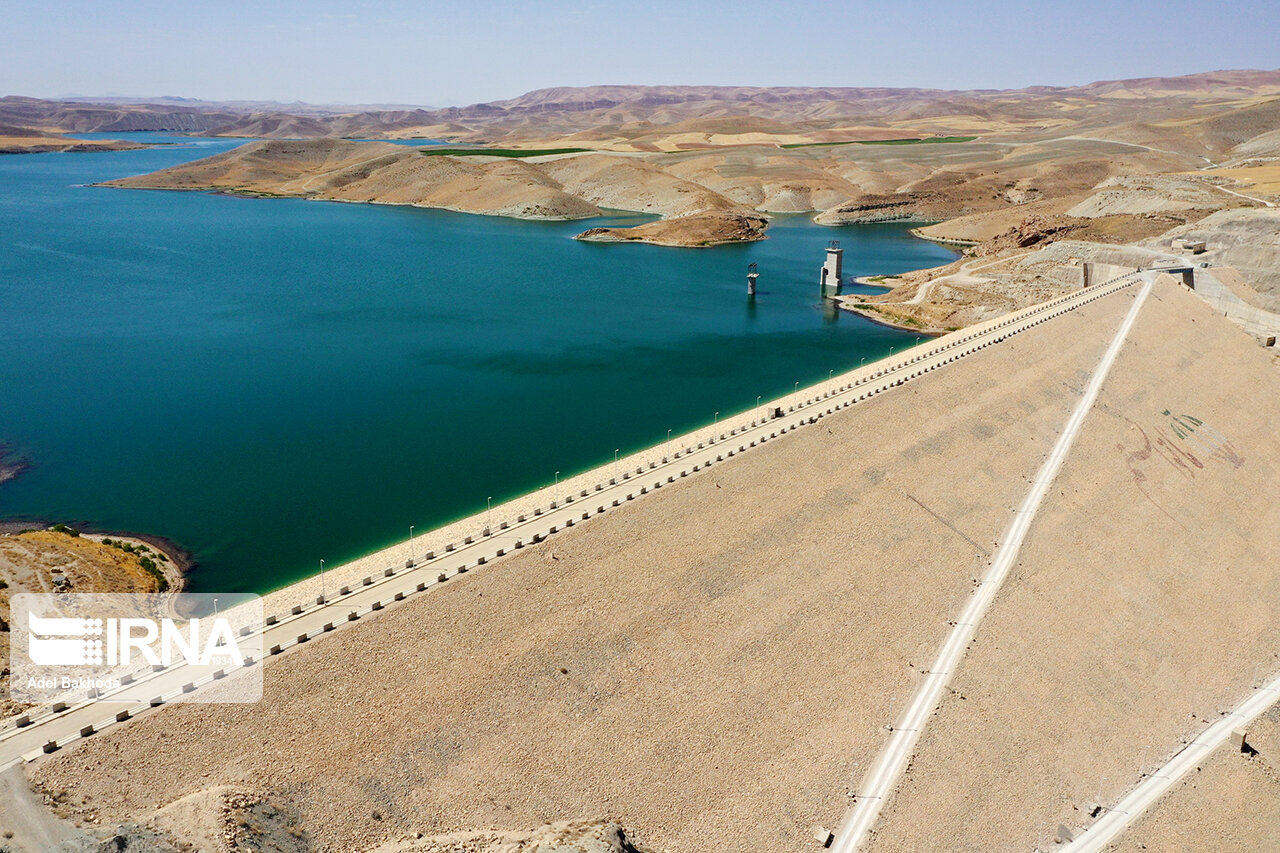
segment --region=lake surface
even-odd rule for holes
[[[580,243],[568,238],[589,226],[640,221],[623,217],[566,223],[537,223],[410,208],[95,188],[88,183],[149,171],[227,150],[243,140],[191,139],[153,134],[98,134],[178,144],[139,151],[3,156],[0,165],[0,438],[31,463],[31,470],[0,486],[0,518],[30,517],[166,536],[191,552],[199,564],[191,583],[196,591],[267,591],[314,571],[321,557],[333,565],[428,529],[549,482],[665,438],[769,397],[914,344],[915,337],[823,306],[816,283],[828,239],[842,241],[847,275],[894,273],[948,262],[954,253],[910,236],[902,223],[823,229],[800,217],[778,219],[763,243],[698,250]],[[746,297],[745,272],[749,262],[760,264],[760,294],[752,304]]]

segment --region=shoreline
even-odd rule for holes
[[[165,556],[169,562],[161,561],[158,565],[168,581],[170,592],[185,592],[189,582],[189,576],[199,565],[191,553],[170,539],[154,534],[116,530],[112,531],[95,529],[77,522],[69,523],[51,521],[41,518],[16,517],[0,519],[0,535],[15,535],[28,531],[45,531],[60,523],[77,532],[80,536],[99,542],[105,538],[133,544],[143,544]]]
[[[839,297],[834,300],[839,309],[847,311],[870,321],[878,325],[899,331],[911,333],[924,337],[937,338],[958,330],[931,330],[893,322],[877,312],[857,308],[845,302]]]
[[[921,233],[922,228],[912,228],[908,231],[915,237],[942,245],[947,246],[955,246],[967,248],[980,245],[982,241],[956,238],[935,237]],[[940,222],[944,222],[948,220],[940,220]]]

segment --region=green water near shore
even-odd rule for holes
[[[330,566],[403,539],[411,523],[421,532],[551,481],[663,439],[754,403],[916,342],[914,336],[833,311],[819,299],[816,284],[826,241],[838,238],[846,250],[846,275],[887,274],[948,262],[955,253],[909,235],[903,222],[824,229],[801,217],[779,218],[762,243],[695,250],[579,243],[568,238],[589,226],[626,224],[625,217],[565,223],[537,223],[410,208],[237,198],[207,194],[94,188],[86,184],[173,165],[228,149],[244,140],[185,139],[149,134],[102,134],[177,145],[127,152],[22,155],[0,158],[0,438],[32,467],[0,488],[0,518],[30,517],[163,535],[190,551],[199,564],[191,583],[196,591],[267,591],[313,571],[322,557]],[[746,299],[745,268],[759,263],[760,295]]]

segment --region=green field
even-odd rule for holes
[[[524,158],[549,155],[587,152],[592,149],[578,148],[531,149],[508,149],[431,147],[418,150],[425,156],[490,156],[514,158]]]
[[[863,145],[898,145],[936,143],[957,143],[968,142],[976,140],[978,136],[949,136],[943,137],[908,138],[882,140],[856,140],[813,143],[798,143],[782,144],[781,148],[789,149],[807,147],[825,147],[858,144]]]

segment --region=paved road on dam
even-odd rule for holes
[[[425,594],[465,572],[491,570],[502,557],[649,494],[845,408],[853,406],[1092,301],[1112,295],[1154,274],[1127,275],[951,334],[797,392],[574,478],[568,483],[510,503],[441,530],[449,535],[465,529],[473,532],[447,540],[429,534],[350,564],[362,570],[356,575],[339,570],[295,584],[266,597],[265,623],[248,628],[262,642],[262,657],[250,666],[281,665],[274,659],[302,643],[322,642],[325,634],[341,630],[411,596]],[[111,692],[95,700],[68,700],[66,708],[35,708],[21,727],[12,719],[0,726],[0,769],[39,758],[200,690],[212,677],[195,680],[182,664],[140,674],[133,689],[145,684],[146,701],[110,702]],[[436,543],[431,550],[409,550],[421,542]],[[512,515],[506,511],[515,506],[529,507]]]

